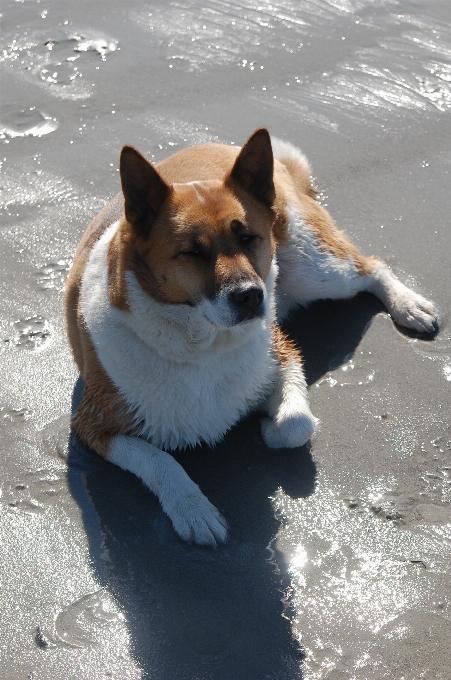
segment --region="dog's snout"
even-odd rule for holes
[[[249,308],[251,309],[259,305],[263,300],[263,292],[260,288],[256,287],[252,287],[244,290],[233,291],[232,295],[234,303],[245,308]]]
[[[262,312],[264,297],[263,289],[255,285],[245,289],[240,288],[231,292],[230,297],[233,304],[240,312],[243,319],[249,319],[255,316],[260,316]]]

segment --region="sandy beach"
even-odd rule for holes
[[[451,298],[450,290],[451,102],[451,5],[448,0],[243,0],[169,1],[3,0],[1,8],[0,195],[0,453],[0,610],[1,614],[0,679],[14,680],[448,680],[451,666]],[[91,219],[119,190],[118,158],[122,144],[132,144],[155,163],[185,146],[212,141],[240,145],[259,126],[301,147],[311,163],[321,202],[364,254],[383,257],[402,281],[438,304],[443,315],[439,334],[430,339],[397,329],[379,301],[367,293],[341,302],[322,301],[293,314],[285,327],[303,351],[313,413],[321,420],[321,427],[307,447],[274,451],[264,446],[255,415],[238,424],[213,451],[205,446],[175,456],[231,524],[230,542],[215,550],[186,545],[177,538],[156,499],[133,476],[97,457],[69,435],[70,416],[83,390],[65,337],[62,292],[78,241]]]

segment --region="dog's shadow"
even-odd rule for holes
[[[220,680],[270,678],[300,678],[299,660],[301,652],[293,639],[289,620],[283,616],[282,583],[286,566],[279,561],[276,570],[269,548],[280,526],[270,499],[279,488],[293,498],[305,498],[314,491],[316,468],[309,446],[291,450],[268,450],[261,440],[257,416],[252,416],[236,426],[214,450],[202,446],[175,456],[196,483],[227,519],[231,527],[229,543],[215,550],[185,544],[176,537],[156,498],[145,489],[138,479],[88,451],[73,437],[69,447],[69,485],[82,510],[98,581],[114,596],[126,618],[134,658],[142,671],[142,677],[166,680],[198,678]],[[370,319],[383,308],[371,295],[361,295],[351,300],[318,303],[293,315],[286,327],[302,349],[308,381],[312,383],[355,350]],[[74,408],[80,400],[82,385],[80,380],[74,389]]]

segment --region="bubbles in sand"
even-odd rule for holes
[[[0,406],[0,418],[3,418],[3,420],[13,423],[18,422],[23,422],[29,419],[30,413],[29,409],[23,408],[13,408],[6,406]]]
[[[43,318],[39,316],[34,316],[14,322],[14,328],[18,333],[18,337],[15,342],[16,347],[23,349],[40,349],[49,341],[52,331],[50,324]]]
[[[60,27],[52,30],[43,36],[42,30],[32,35],[10,37],[3,41],[0,61],[20,71],[21,77],[29,75],[38,78],[42,84],[51,87],[50,92],[60,97],[73,99],[86,98],[91,95],[92,81],[96,68],[92,63],[93,59],[105,61],[108,54],[118,50],[118,41],[103,34],[92,30],[82,31]],[[85,69],[88,82],[82,77]]]
[[[76,52],[96,52],[104,61],[108,53],[116,51],[117,47],[117,41],[107,37],[89,36],[76,36],[77,46],[74,48]]]
[[[58,123],[56,119],[39,110],[34,106],[26,108],[21,108],[15,105],[5,105],[0,108],[0,139],[31,136],[40,137],[54,131],[58,128]]]
[[[37,278],[38,287],[42,290],[53,290],[62,291],[71,265],[71,260],[61,259],[56,261],[50,261],[38,270],[35,274]]]
[[[50,62],[58,63],[64,60],[69,63],[73,62],[80,57],[80,53],[94,52],[105,61],[107,55],[118,49],[118,41],[107,36],[91,31],[80,31],[74,30],[70,31],[63,29],[55,29],[50,38],[43,43]]]
[[[102,61],[106,61],[106,55],[117,50],[117,42],[109,38],[88,34],[80,34],[76,33],[68,37],[61,37],[58,35],[44,43],[48,53],[52,56],[46,62],[44,67],[39,72],[40,79],[47,83],[52,84],[70,85],[78,78],[82,77],[82,73],[79,68],[79,64],[74,62],[80,58],[80,53],[86,53],[90,52],[95,53],[100,56]]]
[[[64,63],[50,64],[40,70],[39,75],[42,81],[51,84],[56,84],[69,85],[77,78],[82,76],[82,74],[78,69],[79,66],[62,62]]]
[[[375,371],[371,366],[370,360],[366,366],[362,358],[358,358],[353,355],[345,358],[345,363],[336,367],[332,361],[330,366],[331,370],[315,385],[318,387],[327,383],[331,388],[337,385],[340,387],[351,386],[362,386],[371,384],[375,376]],[[364,353],[360,352],[361,356]]]

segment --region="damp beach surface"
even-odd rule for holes
[[[451,333],[449,196],[451,192],[451,6],[448,0],[291,0],[104,2],[45,0],[3,1],[1,12],[0,63],[0,270],[0,449],[1,626],[0,677],[5,680],[97,680],[101,678],[177,680],[381,680],[448,679],[451,662]],[[364,253],[382,256],[404,282],[438,303],[444,315],[439,335],[429,339],[398,330],[377,300],[368,295],[340,302],[320,302],[292,315],[286,328],[303,350],[313,412],[323,424],[308,448],[272,451],[264,447],[255,416],[236,426],[213,452],[204,446],[176,457],[231,524],[230,543],[214,551],[180,543],[153,496],[132,476],[94,456],[69,436],[69,418],[82,390],[65,337],[61,292],[80,236],[93,216],[119,190],[118,157],[122,144],[131,143],[155,163],[184,146],[211,141],[240,145],[259,126],[299,146],[311,161],[321,201]]]

